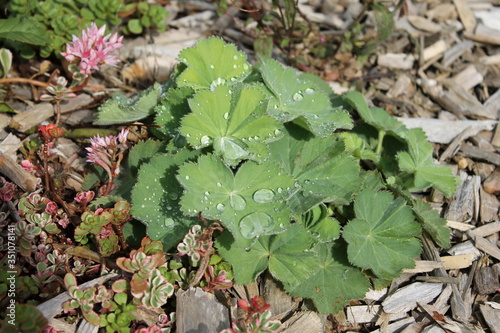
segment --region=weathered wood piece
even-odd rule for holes
[[[479,176],[468,176],[465,172],[461,172],[459,175],[462,181],[453,197],[451,202],[444,216],[447,220],[451,220],[461,222],[467,221],[474,217],[475,202],[479,195],[478,193],[481,181]]]
[[[473,159],[476,159],[489,162],[496,165],[500,165],[500,154],[484,150],[469,143],[465,143],[461,146],[460,150],[464,155],[469,157]]]
[[[492,174],[486,178],[483,184],[483,187],[486,192],[491,194],[498,195],[500,194],[500,167],[497,167]]]
[[[77,97],[71,100],[67,101],[61,103],[61,112],[62,114],[70,112],[76,110],[81,109],[92,103],[94,100],[90,95],[86,94],[79,94]]]
[[[23,190],[31,193],[36,189],[36,185],[37,181],[35,177],[29,173],[20,165],[9,156],[0,152],[0,174],[3,174]]]
[[[474,45],[472,41],[468,40],[457,43],[453,46],[447,50],[445,52],[442,60],[442,64],[445,68],[448,67],[459,58],[462,54],[468,50],[472,49]]]
[[[84,318],[83,318],[79,324],[77,329],[76,332],[77,333],[97,333],[99,329],[99,326],[96,326],[90,323]]]
[[[459,222],[448,220],[446,225],[451,228],[457,230],[462,231],[466,231],[474,228],[474,226],[470,224],[466,223]]]
[[[473,256],[473,261],[477,260],[478,259],[482,256],[481,252],[474,246],[473,242],[469,240],[458,244],[454,246],[447,250],[448,253],[452,255],[466,255],[468,254]]]
[[[280,316],[283,314],[287,314],[292,311],[294,306],[294,302],[291,296],[286,293],[278,284],[276,280],[271,277],[267,272],[263,282],[262,296],[270,306],[270,310],[273,316]]]
[[[369,323],[375,323],[382,310],[382,306],[378,305],[361,305],[357,306],[348,306],[345,310],[347,315],[347,319],[348,323],[354,324]],[[389,321],[394,321],[406,318],[406,312],[397,313],[389,314]]]
[[[500,220],[496,222],[488,223],[480,227],[476,228],[473,230],[469,231],[469,235],[473,235],[483,237],[488,236],[495,233],[500,231]]]
[[[28,108],[25,111],[15,115],[11,120],[10,127],[19,131],[24,132],[48,119],[54,115],[54,108],[52,104],[48,103],[40,103]]]
[[[495,244],[488,240],[482,237],[476,236],[472,233],[472,240],[473,238],[475,244],[478,249],[499,260],[500,260],[500,250]]]
[[[400,331],[409,325],[415,323],[415,319],[413,317],[409,317],[409,318],[404,319],[393,323],[388,325],[385,329],[385,330],[378,329],[374,331],[370,332],[373,333],[381,333],[381,332],[385,333],[389,333],[398,332]]]
[[[397,119],[403,123],[407,128],[422,128],[426,134],[429,141],[437,143],[446,144],[450,143],[455,138],[466,130],[468,130],[467,135],[462,140],[475,135],[484,130],[489,131],[493,130],[497,124],[497,121],[489,120],[445,120],[434,118],[404,118],[398,117]]]
[[[444,40],[440,39],[435,43],[425,48],[422,53],[422,60],[425,62],[437,57],[443,55],[444,53],[448,48],[448,46]]]
[[[219,303],[213,294],[205,292],[200,288],[191,288],[187,290],[181,290],[176,293],[177,306],[176,310],[177,318],[176,322],[177,326],[176,333],[211,333],[220,331],[231,326],[231,322],[229,316],[229,309]]]
[[[474,259],[474,256],[471,254],[464,254],[466,255],[450,256],[443,256],[441,257],[442,263],[442,265],[444,265],[445,270],[457,269],[461,269],[466,268],[471,266]]]
[[[457,11],[464,26],[466,31],[470,32],[474,31],[475,28],[477,23],[476,19],[473,13],[470,9],[466,0],[452,0],[455,5],[457,9]]]
[[[460,72],[451,78],[460,86],[466,90],[472,89],[475,86],[483,82],[483,76],[472,63]]]
[[[495,293],[500,287],[500,283],[499,281],[497,272],[490,266],[486,266],[479,269],[476,274],[474,282],[478,293],[484,295]]]
[[[385,53],[387,54],[382,54],[378,56],[378,65],[380,66],[397,69],[404,69],[408,70],[412,68],[415,60],[414,56],[411,54],[397,53],[399,54],[393,53]]]
[[[300,332],[321,333],[325,332],[324,326],[320,317],[316,312],[310,311],[301,311],[293,314],[285,323],[285,329],[281,333],[293,333]]]
[[[500,311],[499,309],[495,309],[490,306],[485,304],[481,304],[480,306],[480,310],[482,315],[488,326],[491,330],[492,333],[500,333]]]
[[[406,312],[413,309],[417,306],[417,302],[425,304],[430,302],[439,295],[443,288],[443,284],[439,283],[434,283],[414,282],[414,283],[399,289],[394,293],[386,298],[382,303],[383,308],[386,313],[395,313]]]

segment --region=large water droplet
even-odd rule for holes
[[[279,129],[277,129],[273,132],[275,133],[273,134],[277,136],[282,134],[282,131]]]
[[[253,193],[253,200],[258,203],[265,204],[263,203],[268,203],[272,201],[274,197],[274,193],[272,190],[268,189],[260,189]]]
[[[295,101],[299,101],[303,100],[304,97],[303,96],[301,93],[298,92],[293,95],[293,100]]]
[[[256,212],[247,215],[241,219],[239,225],[242,236],[247,239],[252,239],[266,231],[271,229],[273,223],[273,219],[269,215],[262,212]]]
[[[217,204],[216,208],[218,209],[216,210],[222,211],[226,209],[224,208],[226,208],[224,204],[220,203],[218,204]]]
[[[229,118],[229,114],[227,111],[225,114],[224,112],[223,118],[227,120]]]
[[[219,181],[218,183],[216,183],[217,188],[218,187],[222,187],[222,185]]]
[[[190,178],[187,174],[185,177],[186,180],[189,180]]]
[[[241,196],[240,195],[231,193],[230,198],[230,205],[234,210],[239,211],[244,210],[246,207],[246,203],[245,199]]]
[[[200,140],[201,144],[202,145],[206,145],[210,144],[211,140],[211,138],[209,136],[205,135],[203,136],[202,136]]]
[[[310,88],[306,88],[305,91],[306,94],[312,94],[316,91],[314,89]]]
[[[210,192],[208,191],[206,191],[204,192],[205,196],[210,196]]]

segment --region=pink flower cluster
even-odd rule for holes
[[[78,65],[81,74],[87,75],[91,74],[93,70],[98,70],[100,65],[105,64],[116,65],[119,61],[116,55],[110,54],[124,45],[122,44],[123,36],[118,37],[117,33],[104,36],[106,27],[105,25],[100,28],[93,22],[92,25],[82,32],[82,37],[79,38],[73,34],[73,41],[66,45],[66,52],[60,53],[70,62],[79,61]]]
[[[105,169],[111,179],[118,175],[120,171],[119,167],[125,151],[128,148],[126,143],[127,141],[128,130],[123,129],[117,136],[110,135],[105,137],[101,137],[98,135],[90,139],[91,146],[86,148],[88,152],[87,154],[88,162],[97,164]]]

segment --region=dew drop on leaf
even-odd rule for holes
[[[224,204],[220,203],[218,204],[217,204],[216,208],[218,209],[216,210],[222,211],[226,209],[224,208],[226,208]]]
[[[204,192],[205,196],[210,196],[210,192],[206,191]]]
[[[178,197],[177,193],[173,192],[169,193],[168,195],[171,200],[177,200],[178,198]]]
[[[230,198],[230,205],[234,210],[239,211],[244,210],[246,207],[246,203],[245,199],[241,196],[240,195],[231,193]]]
[[[201,144],[202,145],[206,145],[210,144],[211,140],[209,136],[205,135],[203,136],[202,136],[200,140]]]
[[[242,218],[239,223],[240,231],[243,237],[247,239],[251,239],[263,233],[267,230],[272,226],[273,220],[268,214],[261,212],[254,212],[256,213],[251,213]]]
[[[227,111],[225,114],[224,112],[223,118],[227,120],[229,118],[229,114]]]
[[[268,203],[274,200],[274,193],[272,190],[268,189],[260,189],[253,193],[253,200],[258,203],[265,204],[263,203]]]
[[[280,195],[283,191],[283,190],[280,186],[278,189],[277,187],[277,191]]]
[[[186,180],[189,180],[190,178],[187,174],[185,177]]]
[[[276,136],[281,135],[282,131],[280,129],[276,129],[274,132],[274,133]]]
[[[303,96],[301,93],[298,92],[293,95],[293,100],[295,101],[299,101],[303,100],[304,97]]]
[[[312,94],[316,91],[314,89],[310,88],[306,88],[305,91],[306,94]]]
[[[222,188],[222,184],[219,182],[215,184],[217,185],[216,186],[220,188],[221,186]]]

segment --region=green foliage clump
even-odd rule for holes
[[[420,191],[433,187],[450,197],[458,182],[449,168],[435,164],[432,157],[432,147],[421,130],[407,128],[382,109],[368,106],[360,92],[335,95],[328,85],[310,74],[299,74],[269,58],[261,57],[259,63],[252,67],[242,52],[218,38],[210,38],[179,54],[180,65],[154,109],[155,125],[162,127],[154,132],[164,141],[165,152],[151,157],[140,166],[136,184],[133,189],[131,214],[146,225],[148,234],[154,240],[161,240],[167,249],[177,244],[200,218],[220,221],[226,230],[216,238],[215,245],[220,255],[232,265],[236,284],[250,283],[266,269],[293,295],[312,299],[320,313],[336,313],[351,299],[361,298],[372,284],[379,285],[398,276],[403,269],[412,267],[421,250],[418,237],[426,232],[439,246],[449,246],[449,232],[444,221],[425,203],[412,198],[411,191]],[[149,111],[133,113],[136,121],[152,115]],[[148,141],[142,146],[153,145],[155,141]],[[150,98],[150,102],[158,100],[156,95]],[[114,108],[109,104],[106,113]],[[105,117],[112,120],[112,112]]]
[[[8,46],[20,50],[22,55],[28,58],[34,56],[36,50],[27,44],[40,46],[39,53],[41,57],[48,57],[53,54],[57,54],[64,51],[64,45],[72,40],[72,35],[80,35],[81,31],[93,21],[100,27],[106,24],[109,28],[121,26],[123,34],[141,34],[146,29],[156,29],[163,32],[166,27],[165,22],[168,12],[159,4],[143,1],[119,0],[9,0],[6,6],[8,20],[0,20],[0,38],[4,38]],[[22,19],[24,27],[29,25],[30,29],[24,29],[19,23]],[[12,27],[18,30],[16,34],[12,33]]]

